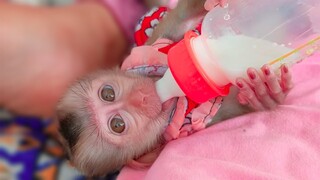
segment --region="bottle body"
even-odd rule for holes
[[[208,39],[217,39],[227,35],[241,35],[268,41],[278,45],[294,49],[300,44],[309,40],[314,35],[319,33],[319,19],[316,17],[319,12],[319,2],[316,0],[279,0],[270,2],[265,0],[255,1],[257,0],[228,0],[227,6],[223,8],[217,7],[209,12],[208,12],[203,21],[202,28],[202,36]]]
[[[197,58],[197,62],[199,65],[199,70],[204,72],[205,75],[217,85],[222,87],[230,83],[235,84],[236,78],[240,77],[247,78],[246,71],[249,67],[260,69],[264,64],[269,64],[278,58],[293,51],[293,49],[284,46],[280,46],[268,41],[254,38],[242,35],[224,36],[218,39],[204,39],[200,36],[192,40],[194,53]],[[281,61],[272,64],[271,68],[276,72],[283,63],[294,63],[301,60],[302,56],[298,53],[294,53]]]
[[[269,64],[276,72],[282,64],[285,63],[290,65],[302,60],[316,51],[320,49],[320,32],[319,23],[315,19],[316,12],[320,10],[318,2],[310,0],[278,0],[271,3],[268,1],[244,0],[228,0],[228,5],[224,8],[217,8],[209,12],[204,19],[202,27],[202,35],[191,41],[193,43],[192,47],[199,65],[208,77],[216,82],[217,85],[223,86],[230,82],[234,84],[237,77],[246,77],[246,72],[247,68],[252,67],[257,69],[261,68],[264,64]],[[219,67],[220,73],[212,72]],[[207,55],[208,59],[202,57],[205,52]],[[312,43],[308,42],[315,41]]]

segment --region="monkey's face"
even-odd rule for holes
[[[133,159],[152,149],[158,141],[163,131],[172,108],[173,101],[162,104],[156,92],[153,79],[123,72],[118,70],[101,72],[76,83],[61,101],[57,113],[60,124],[60,131],[72,163],[82,171],[89,175],[101,175],[117,169],[121,167]]]

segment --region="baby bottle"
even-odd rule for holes
[[[169,68],[163,77],[155,83],[159,97],[163,102],[173,97],[180,96],[186,96],[196,102],[201,103],[217,96],[224,96],[228,94],[230,85],[234,84],[236,78],[241,77],[247,78],[246,71],[250,66],[257,69],[268,63],[276,73],[283,62],[289,65],[294,64],[317,52],[320,48],[320,7],[317,0],[278,0],[274,1],[266,0],[228,0],[226,7],[217,7],[210,11],[205,17],[202,24],[202,34],[198,35],[192,32],[187,32],[183,40],[171,49],[168,54],[168,60]]]

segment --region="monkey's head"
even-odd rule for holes
[[[167,123],[167,121],[172,109],[173,101],[162,104],[155,90],[154,80],[150,78],[128,73],[118,70],[109,70],[92,74],[76,82],[69,90],[61,100],[57,108],[57,118],[59,122],[59,130],[61,139],[72,164],[81,171],[87,175],[91,176],[104,175],[120,168],[135,158],[139,157],[147,151],[151,150],[161,139],[161,135]]]

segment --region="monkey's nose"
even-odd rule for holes
[[[130,98],[129,96],[131,105],[136,106],[140,106],[147,105],[148,101],[148,97],[151,95],[149,93],[139,90],[137,91],[134,92],[136,93],[131,93]]]

